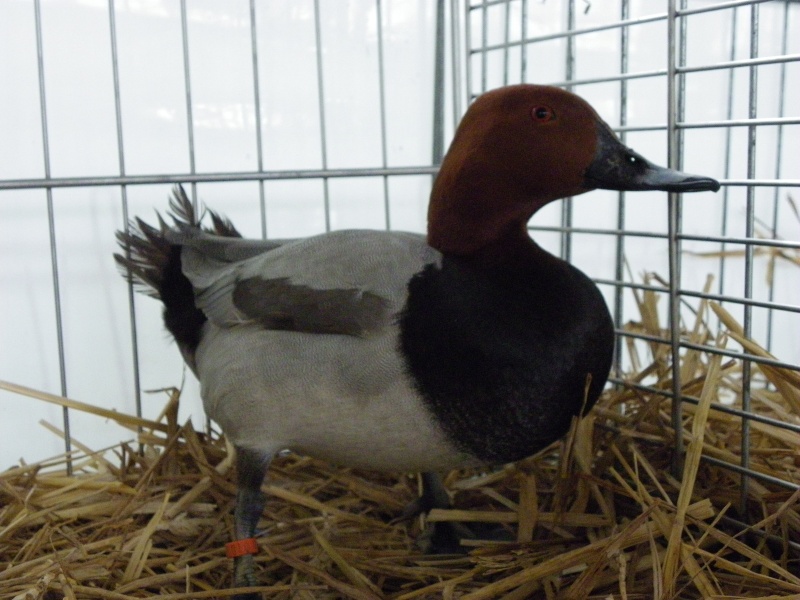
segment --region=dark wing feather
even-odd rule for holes
[[[288,330],[302,332],[362,336],[390,322],[389,302],[377,294],[356,289],[317,289],[304,285],[290,282],[289,278],[263,279],[258,276],[236,281],[233,291],[233,304],[247,317],[258,322],[266,329]]]

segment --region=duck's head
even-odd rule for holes
[[[462,119],[434,184],[429,211],[429,243],[441,251],[457,254],[471,254],[508,236],[518,237],[534,212],[550,201],[580,194],[597,188],[615,190],[655,190],[681,192],[718,191],[719,183],[711,178],[691,175],[655,165],[621,143],[609,127],[589,104],[578,96],[558,88],[524,84],[501,88],[484,94],[475,100]]]

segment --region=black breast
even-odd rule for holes
[[[547,254],[546,259],[518,268],[484,270],[463,259],[446,257],[440,268],[431,264],[409,281],[407,304],[401,318],[401,347],[409,372],[430,410],[454,445],[488,463],[506,463],[529,456],[565,434],[573,416],[579,414],[586,395],[586,409],[593,405],[606,383],[613,352],[613,325],[605,303],[594,283],[574,267]]]

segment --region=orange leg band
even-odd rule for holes
[[[256,539],[252,538],[245,538],[247,539],[236,540],[226,544],[226,554],[228,558],[235,558],[251,554],[258,554],[259,548]]]

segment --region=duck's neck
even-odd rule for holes
[[[527,224],[534,212],[553,198],[542,199],[526,192],[512,174],[502,172],[502,168],[495,165],[491,168],[477,159],[463,160],[456,166],[445,161],[432,189],[428,215],[428,244],[445,254],[473,258],[480,262],[490,262],[528,254],[538,248],[527,233]]]

